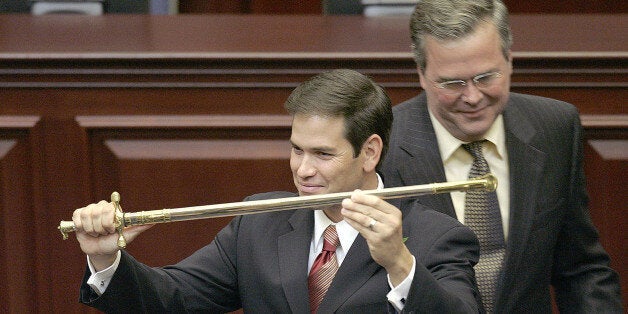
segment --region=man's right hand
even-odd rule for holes
[[[117,245],[118,237],[114,222],[114,217],[115,209],[113,204],[105,201],[101,201],[96,204],[91,204],[83,208],[75,209],[72,219],[76,229],[76,236],[81,248],[83,252],[87,254],[96,271],[102,270],[112,265],[119,249]],[[143,225],[130,227],[124,229],[124,235],[128,245],[138,235],[153,225]]]

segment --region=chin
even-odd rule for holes
[[[461,128],[465,136],[477,139],[483,138],[490,128],[493,120],[484,119],[480,121],[473,121],[461,124],[466,127]]]

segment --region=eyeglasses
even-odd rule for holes
[[[445,93],[452,94],[461,94],[464,90],[467,85],[469,80],[459,80],[452,80],[441,82],[433,82],[435,87],[442,89]],[[471,80],[476,87],[480,89],[489,87],[493,84],[497,82],[497,80],[503,76],[502,72],[496,71],[497,72],[492,72],[480,74],[472,78]]]

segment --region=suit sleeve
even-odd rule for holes
[[[234,237],[240,221],[239,217],[233,219],[231,223],[218,234],[216,239],[187,258],[175,265],[158,268],[153,268],[139,262],[123,250],[120,264],[107,289],[100,297],[85,283],[89,275],[89,269],[86,273],[80,292],[80,302],[96,308],[107,313],[159,313],[168,312],[175,313],[183,311],[224,312],[232,311],[241,307],[237,289],[237,274],[235,270],[235,244]]]
[[[609,267],[609,258],[599,241],[599,235],[590,218],[588,207],[588,198],[585,186],[585,177],[582,163],[583,157],[583,149],[582,128],[577,114],[573,119],[572,131],[574,135],[572,145],[573,149],[569,195],[566,207],[567,211],[557,239],[554,260],[552,283],[556,290],[557,302],[561,312],[570,313],[622,313],[621,293],[618,274]]]
[[[473,267],[479,259],[479,246],[477,238],[471,230],[454,219],[441,213],[428,210],[421,213],[419,218],[407,217],[403,219],[415,220],[416,225],[413,229],[420,228],[420,232],[409,233],[406,244],[415,256],[417,263],[412,285],[403,312],[424,313],[477,313],[481,311],[479,293],[477,289]],[[413,241],[414,236],[422,237],[420,241]],[[417,245],[412,242],[423,242]]]

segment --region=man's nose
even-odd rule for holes
[[[474,104],[478,103],[483,97],[483,94],[481,90],[475,85],[473,81],[470,80],[466,85],[463,91],[462,96],[464,101],[469,103]]]
[[[297,175],[301,177],[310,177],[316,174],[316,168],[314,167],[314,163],[311,156],[310,156],[306,154],[301,158],[299,165],[297,169]]]

